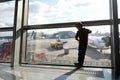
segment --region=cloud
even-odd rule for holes
[[[109,0],[91,0],[93,1],[87,0],[74,0],[76,1],[72,0],[58,0],[56,4],[54,5],[50,5],[46,4],[48,3],[47,1],[45,2],[47,3],[38,1],[32,2],[33,3],[29,6],[33,7],[29,10],[33,11],[32,13],[31,11],[29,18],[29,24],[40,24],[51,23],[68,22],[83,21],[90,20],[94,20],[109,19]],[[35,10],[36,13],[33,14],[34,11],[31,9],[34,9],[35,7]]]
[[[0,26],[3,27],[1,26],[5,27],[9,27],[8,26],[12,27],[13,26],[14,16],[14,2],[12,1],[10,2],[8,2],[0,3],[0,8],[1,6],[0,13]]]
[[[32,10],[29,12],[33,11],[34,8],[36,9],[34,10],[37,10],[37,13],[34,13],[32,18],[32,13],[34,12],[30,13],[31,15],[30,16],[30,20],[32,20],[31,23],[32,21],[38,23],[36,22],[43,23],[53,23],[63,21],[65,21],[63,20],[67,18],[65,17],[69,17],[66,15],[70,14],[69,10],[71,5],[67,2],[65,1],[67,0],[58,0],[58,2],[54,5],[48,5],[45,3],[37,2],[37,1],[33,3],[32,1],[32,4],[29,6],[33,7],[29,10]],[[37,8],[35,8],[36,7],[37,3],[38,4],[42,6],[39,6],[39,9]],[[34,6],[32,5],[36,5]]]

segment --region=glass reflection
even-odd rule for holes
[[[11,36],[12,32],[0,32],[0,34],[4,34],[0,36],[0,62],[10,62],[11,61],[11,57],[12,43],[12,34]]]

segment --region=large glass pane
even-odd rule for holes
[[[109,0],[29,0],[29,18],[28,23],[29,25],[40,24],[57,23],[74,22],[84,21],[97,20],[109,19]]]
[[[15,5],[15,1],[7,1],[5,2],[0,2],[0,28],[3,27],[13,27],[14,17],[14,11]]]
[[[0,62],[10,62],[11,61],[11,57],[12,43],[12,32],[10,31],[6,31],[8,32],[0,32],[1,36],[0,34]]]
[[[74,39],[77,29],[73,27],[74,28],[60,28],[54,29],[56,28],[50,29],[46,29],[32,30],[28,30],[27,39],[27,45],[26,58],[26,62],[32,64],[49,64],[66,65],[74,65],[75,62],[77,62],[78,54],[78,42]],[[92,32],[89,36],[89,42],[86,54],[85,59],[84,65],[87,66],[93,66],[110,67],[111,65],[111,60],[110,35],[110,26],[97,26],[93,27],[85,27],[92,30]]]
[[[94,26],[96,27],[91,27],[92,32],[93,31],[89,36],[89,42],[88,46],[87,55],[85,61],[85,63],[87,66],[92,65],[90,66],[95,66],[110,67],[111,65],[111,39],[110,30],[110,26]]]

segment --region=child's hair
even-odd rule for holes
[[[83,26],[81,22],[77,23],[74,25],[77,27],[82,27]]]

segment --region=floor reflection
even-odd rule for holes
[[[39,66],[26,66],[18,67],[15,69],[11,69],[8,64],[7,64],[2,65],[1,63],[0,68],[0,72],[1,70],[0,76],[0,80],[112,80],[111,77],[111,69],[95,68],[89,68],[85,67],[81,68],[77,67],[69,67],[53,66],[44,66],[46,67],[42,66],[38,65]]]

